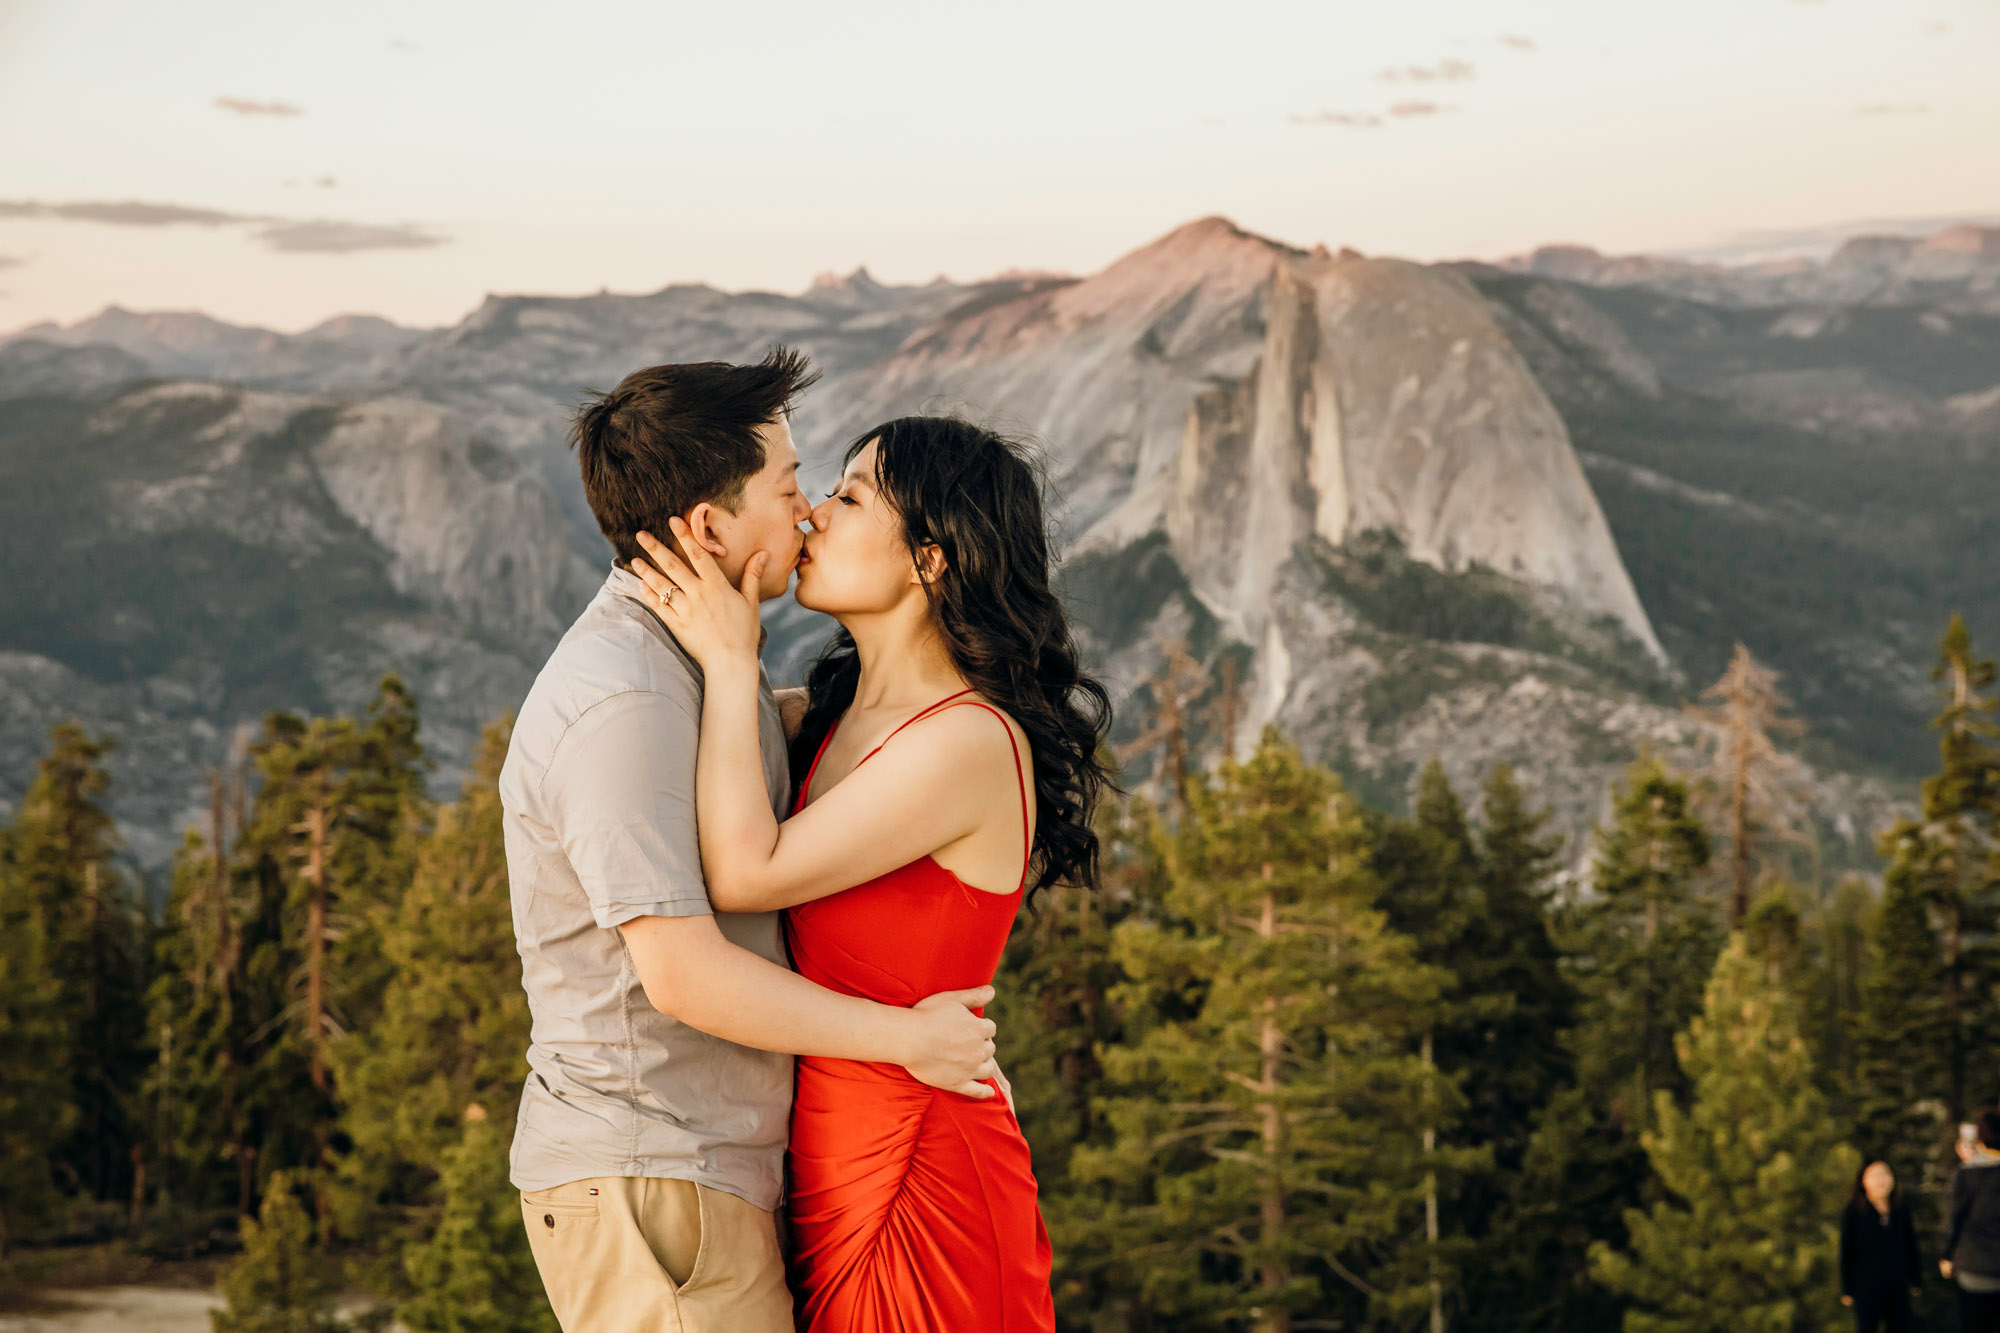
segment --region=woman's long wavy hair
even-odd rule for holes
[[[1040,467],[1026,446],[959,418],[920,415],[890,421],[860,435],[846,450],[843,466],[874,440],[878,491],[901,518],[913,561],[922,562],[924,546],[936,544],[945,559],[942,575],[927,585],[932,618],[956,669],[979,695],[1020,724],[1031,747],[1037,818],[1031,853],[1031,897],[1057,882],[1097,886],[1100,841],[1092,825],[1096,804],[1112,781],[1099,756],[1112,711],[1103,685],[1082,670],[1065,609],[1052,589]],[[851,635],[843,627],[808,671],[808,710],[793,746],[793,772],[804,774],[811,757],[856,693],[861,664]]]

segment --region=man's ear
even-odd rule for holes
[[[713,526],[714,505],[710,502],[701,502],[692,508],[684,517],[693,540],[719,561],[726,556],[726,548]]]

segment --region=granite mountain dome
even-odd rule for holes
[[[917,333],[883,363],[839,382],[821,406],[853,430],[944,396],[1031,426],[1055,450],[1052,461],[1079,549],[1106,548],[1163,528],[1204,602],[1249,642],[1261,632],[1274,575],[1299,542],[1315,535],[1337,545],[1359,532],[1393,533],[1412,557],[1451,573],[1484,566],[1561,596],[1584,618],[1610,616],[1657,657],[1660,649],[1555,410],[1470,283],[1452,272],[1399,261],[1306,254],[1211,217],[1185,226],[1090,278],[960,307]]]

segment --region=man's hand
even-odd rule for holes
[[[925,1084],[975,1099],[990,1099],[995,1092],[981,1081],[995,1077],[998,1068],[994,1060],[996,1024],[971,1010],[991,1002],[995,992],[990,985],[969,990],[939,993],[928,997],[913,1007],[910,1057],[901,1062],[911,1075]]]
[[[1949,1260],[1941,1260],[1939,1264],[1940,1272],[1942,1277],[1948,1280],[1952,1278],[1954,1269],[1953,1263]]]

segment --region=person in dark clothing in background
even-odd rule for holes
[[[1913,1330],[1912,1297],[1922,1278],[1914,1225],[1888,1163],[1878,1158],[1867,1161],[1858,1175],[1842,1214],[1840,1233],[1840,1272],[1842,1301],[1854,1311],[1857,1333],[1909,1333]]]
[[[1946,1218],[1939,1271],[1958,1286],[1962,1333],[1993,1333],[2000,1328],[2000,1110],[1986,1110],[1978,1118],[1974,1143],[1960,1142],[1961,1165],[1953,1179],[1950,1207]]]

